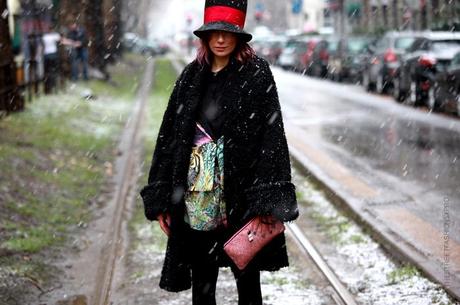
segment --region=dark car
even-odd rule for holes
[[[434,85],[430,87],[428,94],[428,106],[434,110],[439,110],[452,113],[456,113],[460,117],[460,48],[456,48],[453,58],[443,71],[441,71],[436,75]]]
[[[363,73],[362,83],[366,90],[370,91],[374,89],[381,94],[386,92],[393,84],[393,80],[399,67],[399,63],[401,55],[404,54],[406,48],[410,46],[417,36],[417,32],[388,32],[381,38],[376,43],[366,61]]]
[[[339,39],[336,52],[332,52],[330,55],[328,65],[328,78],[337,81],[349,80],[353,82],[361,80],[366,58],[368,58],[370,50],[369,46],[376,41],[374,38],[356,36],[354,37],[349,37],[345,39]]]
[[[323,78],[327,76],[328,68],[329,58],[337,52],[339,42],[339,38],[329,37],[331,38],[320,39],[315,45],[308,63],[307,74],[317,77],[321,77]]]
[[[394,90],[394,96],[396,100],[403,101],[407,98],[409,98],[410,103],[417,106],[426,104],[429,90],[434,83],[435,78],[438,72],[443,71],[452,59],[454,54],[453,49],[460,47],[460,33],[446,32],[425,32],[422,37],[418,37],[408,49],[406,54],[401,58],[401,64],[395,79]]]

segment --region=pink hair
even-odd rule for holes
[[[250,45],[246,42],[240,39],[238,39],[237,45],[235,49],[232,54],[237,60],[244,64],[249,60],[255,56],[255,52]],[[203,38],[200,38],[200,46],[198,47],[196,59],[199,64],[203,66],[204,65],[211,65],[211,60],[213,54],[209,46],[208,40],[208,36],[204,36]]]

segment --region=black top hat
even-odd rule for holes
[[[206,0],[205,4],[204,19],[204,24],[198,29],[193,32],[197,37],[203,38],[204,34],[209,31],[218,30],[226,31],[238,34],[246,43],[252,39],[252,35],[243,30],[245,22],[247,7],[247,0]]]

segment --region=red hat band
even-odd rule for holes
[[[245,20],[245,13],[238,9],[233,8],[226,6],[212,6],[206,8],[204,14],[204,25],[213,22],[226,22],[237,26],[242,29],[244,28]]]

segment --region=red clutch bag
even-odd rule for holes
[[[224,245],[224,250],[240,270],[243,270],[261,249],[275,237],[285,231],[284,225],[281,221],[277,221],[271,224],[263,223],[259,217],[255,217],[246,224],[227,241]]]

